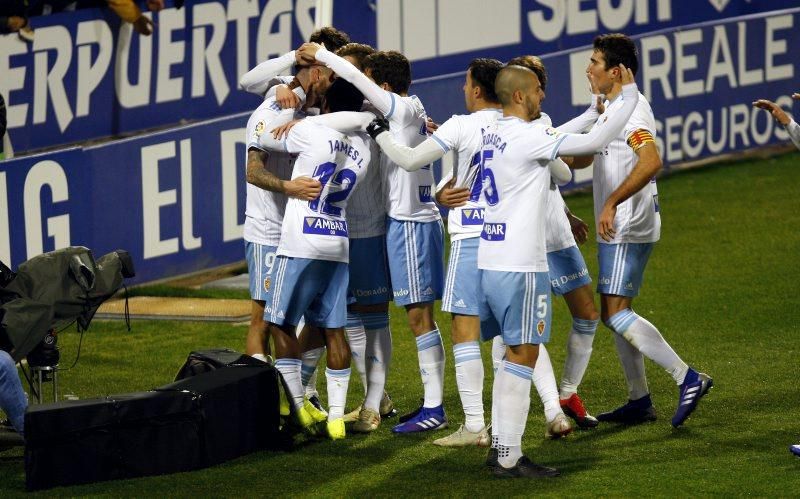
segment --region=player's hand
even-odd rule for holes
[[[310,201],[319,197],[322,189],[322,185],[318,180],[308,177],[300,177],[289,181],[284,181],[284,191],[287,196],[303,200]]]
[[[753,106],[762,109],[767,110],[777,122],[786,127],[790,122],[790,118],[782,108],[773,102],[765,99],[760,99],[753,102]],[[792,98],[800,98],[800,94],[795,94],[794,93]],[[797,95],[798,97],[793,96]]]
[[[793,93],[792,96],[792,98],[796,100],[800,100],[800,93]]]
[[[455,179],[451,179],[442,189],[437,192],[435,197],[438,204],[446,207],[450,209],[465,205],[470,196],[470,189],[465,187],[457,188],[453,187],[455,183]]]
[[[598,223],[597,232],[602,239],[608,242],[612,241],[614,238],[616,233],[613,225],[617,209],[614,205],[606,203],[597,222]]]
[[[581,219],[570,212],[567,212],[567,217],[569,221],[571,230],[575,239],[578,244],[582,244],[585,243],[588,237],[589,226]]]
[[[135,31],[141,35],[146,36],[151,35],[153,30],[154,24],[152,20],[145,15],[141,15],[140,17],[133,22],[133,27]]]
[[[316,53],[321,49],[325,46],[317,43],[306,42],[296,51],[296,59],[299,64],[311,64],[316,62]]]
[[[288,136],[289,131],[301,120],[297,119],[289,122],[285,124],[275,128],[271,130],[272,135],[275,140],[280,140]]]
[[[282,109],[297,109],[300,104],[300,98],[290,89],[288,85],[282,84],[277,86],[276,87],[276,101]]]
[[[27,25],[27,21],[25,18],[18,16],[9,16],[7,19],[7,29],[11,32],[16,32],[18,31]]]
[[[371,136],[373,140],[377,139],[378,135],[389,131],[389,122],[384,118],[376,118],[371,122],[367,125],[366,129],[367,133]]]
[[[426,128],[428,135],[432,134],[438,129],[440,125],[434,122],[430,117],[426,117]]]
[[[591,94],[597,96],[595,106],[599,114],[603,114],[605,110],[604,103],[599,87],[596,81],[591,73],[587,71],[587,77],[589,81]]]
[[[619,64],[620,73],[621,79],[621,84],[624,85],[635,83],[635,79],[633,73],[630,69],[625,67],[623,64]]]

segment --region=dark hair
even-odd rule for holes
[[[329,112],[348,111],[360,111],[363,105],[364,98],[362,93],[352,84],[341,78],[337,78],[329,87],[325,95],[325,103]]]
[[[353,58],[355,61],[354,65],[360,69],[363,68],[366,57],[374,53],[375,49],[369,45],[352,42],[343,46],[336,51],[336,54],[342,57],[348,56]]]
[[[531,55],[522,55],[509,60],[508,65],[515,65],[527,68],[534,72],[538,77],[542,90],[545,90],[548,78],[546,69],[542,61],[539,57]]]
[[[481,88],[485,100],[496,103],[499,101],[494,89],[494,84],[497,74],[503,66],[501,62],[495,59],[483,58],[478,58],[471,61],[469,67],[469,71],[471,76],[472,82]]]
[[[411,82],[411,73],[410,64],[407,58],[397,51],[380,51],[372,54],[367,57],[364,62],[364,70],[370,70],[372,79],[379,85],[388,83],[392,91],[398,94],[403,94],[407,92]]]
[[[622,63],[636,75],[639,66],[638,61],[638,52],[634,43],[628,36],[620,33],[613,33],[611,34],[599,35],[594,40],[593,44],[594,50],[602,53],[606,64],[605,69],[609,69],[617,66]]]
[[[328,51],[335,52],[340,48],[351,42],[348,34],[335,28],[328,26],[315,31],[311,35],[309,39],[310,42],[323,44]]]

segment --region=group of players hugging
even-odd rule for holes
[[[533,462],[521,452],[533,382],[544,405],[547,438],[563,437],[576,425],[588,429],[604,422],[631,424],[657,419],[645,375],[644,356],[663,367],[674,379],[680,393],[671,425],[680,427],[712,386],[712,379],[683,362],[652,323],[632,310],[650,254],[660,235],[660,212],[655,177],[662,165],[655,143],[656,126],[650,105],[633,82],[638,66],[635,44],[623,34],[598,35],[586,72],[593,95],[588,110],[558,127],[541,110],[548,79],[540,58],[523,55],[505,63],[483,57],[470,62],[462,89],[468,114],[454,115],[439,126],[429,119],[419,98],[408,94],[411,78],[410,64],[402,54],[355,43],[335,28],[322,28],[297,50],[259,64],[239,80],[242,89],[265,96],[247,124],[247,197],[244,235],[253,304],[246,353],[266,361],[270,353],[283,380],[293,422],[308,431],[324,422],[330,439],[344,438],[347,431],[370,433],[394,410],[385,388],[392,352],[388,310],[391,299],[406,310],[408,326],[415,336],[424,395],[421,408],[400,418],[391,431],[398,434],[439,430],[449,425],[443,406],[445,354],[441,335],[433,316],[436,299],[452,317],[451,331],[457,386],[466,420],[456,432],[433,443],[444,447],[489,446],[486,464],[500,477],[551,477],[560,472]],[[600,319],[612,331],[628,388],[628,401],[617,409],[591,417],[577,393],[591,355],[594,336]],[[598,248],[600,309],[598,313],[586,264],[577,246],[589,237],[588,225],[569,212],[557,187],[571,180],[571,170],[591,166]],[[551,292],[563,297],[572,316],[563,375],[558,387],[546,348],[551,328]],[[490,425],[485,420],[483,402],[484,371],[479,342],[491,339],[494,371]],[[344,414],[352,361],[365,388],[363,403],[354,411]],[[322,407],[315,388],[317,363],[325,352],[328,410]],[[438,206],[446,207],[451,250],[444,272],[444,229]],[[442,157],[442,180],[436,185],[431,164]]]

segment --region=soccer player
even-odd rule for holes
[[[768,111],[779,124],[785,128],[795,146],[800,150],[800,125],[779,106],[770,100],[760,99],[752,103],[754,106]],[[800,93],[793,93],[792,98],[796,100],[800,100]]]
[[[298,155],[294,165],[292,177],[309,176],[318,178],[322,186],[321,195],[310,201],[289,199],[275,262],[266,280],[267,291],[265,313],[276,348],[276,367],[281,373],[292,400],[299,423],[308,428],[314,421],[304,401],[300,372],[300,346],[295,334],[295,328],[304,313],[307,323],[323,329],[327,346],[327,381],[329,406],[327,428],[331,439],[345,438],[345,428],[343,418],[350,373],[350,351],[344,336],[346,320],[346,297],[348,281],[348,233],[346,219],[346,206],[349,195],[366,172],[371,157],[368,142],[364,133],[343,134],[307,120],[293,127],[284,140],[275,141],[269,133],[261,133],[258,143],[273,150],[281,150]],[[326,92],[325,105],[328,111],[360,110],[364,96],[347,82],[337,79]]]
[[[584,242],[588,233],[588,226],[569,211],[555,182],[550,183],[546,227],[546,249],[552,292],[563,297],[572,315],[572,323],[567,342],[567,352],[560,390],[556,386],[552,365],[547,350],[542,346],[535,368],[533,380],[544,406],[547,423],[546,438],[556,438],[568,434],[572,429],[563,414],[569,415],[582,428],[595,427],[599,422],[587,412],[577,392],[591,356],[593,340],[599,318],[587,266],[579,249],[573,232],[578,233],[579,242]],[[590,106],[583,114],[558,127],[559,131],[579,133],[592,126],[599,115],[597,107],[599,96],[593,95]],[[508,64],[524,66],[536,73],[544,93],[547,83],[547,71],[540,58],[528,55],[511,59]],[[552,126],[551,118],[543,112],[532,122]],[[581,159],[581,165],[589,165],[592,156],[581,158],[564,158],[570,165]],[[500,342],[497,336],[495,343]],[[593,94],[598,92],[593,88]]]
[[[655,177],[662,165],[655,143],[656,126],[651,108],[644,96],[639,94],[636,109],[623,130],[594,159],[593,190],[600,270],[597,289],[601,296],[601,316],[604,323],[614,331],[617,349],[629,388],[629,401],[615,410],[598,415],[598,420],[628,424],[656,420],[656,414],[650,396],[645,374],[643,356],[647,356],[667,371],[679,387],[679,403],[671,422],[674,427],[680,426],[695,409],[700,399],[712,387],[713,381],[710,377],[691,368],[674,352],[655,326],[632,310],[632,301],[638,294],[646,264],[655,243],[659,239],[661,226]],[[638,68],[637,50],[631,39],[622,34],[608,34],[595,37],[594,48],[587,70],[607,99],[606,112],[596,123],[593,130],[607,129],[606,120],[610,121],[626,103],[619,99],[623,75],[619,68],[622,63],[635,73]]]
[[[505,358],[495,376],[493,394],[492,448],[487,459],[497,477],[538,477],[559,475],[557,470],[535,464],[522,454],[521,443],[529,410],[531,380],[540,345],[547,342],[550,332],[550,283],[546,253],[545,215],[551,178],[547,165],[559,155],[586,155],[604,147],[622,128],[636,105],[637,88],[631,72],[623,67],[617,68],[625,74],[622,103],[624,111],[608,119],[606,125],[584,135],[564,134],[554,129],[530,122],[540,114],[540,104],[543,94],[538,76],[527,68],[512,65],[501,69],[494,86],[505,115],[485,130],[480,158],[483,177],[483,191],[487,204],[478,252],[478,264],[482,294],[481,317],[484,339],[501,333],[506,347]]]
[[[407,172],[382,155],[381,160],[383,179],[387,197],[387,251],[395,304],[406,308],[410,327],[416,338],[420,371],[424,389],[423,406],[416,411],[400,419],[401,423],[393,428],[394,433],[405,433],[434,430],[445,427],[447,422],[442,403],[445,356],[440,333],[433,317],[433,301],[441,298],[443,283],[443,229],[440,215],[434,201],[432,191],[434,181],[430,165],[415,172]],[[414,147],[426,139],[426,113],[418,97],[406,95],[411,79],[409,62],[402,54],[392,51],[375,53],[366,58],[364,74],[351,64],[320,46],[311,44],[303,51],[302,58],[323,62],[342,78],[353,83],[365,96],[370,103],[390,121],[392,133],[401,144]]]
[[[441,309],[452,314],[452,336],[457,384],[466,420],[454,434],[433,441],[435,445],[449,447],[488,446],[490,441],[484,418],[483,399],[483,365],[479,348],[480,324],[478,315],[477,274],[477,249],[485,205],[480,196],[482,186],[479,173],[479,153],[482,143],[481,130],[498,119],[502,114],[494,89],[494,81],[503,63],[493,59],[475,59],[469,64],[463,89],[468,115],[455,115],[439,126],[431,136],[413,149],[398,143],[392,133],[380,133],[375,138],[389,159],[406,171],[416,171],[452,150],[455,158],[455,170],[442,178],[442,186],[446,185],[450,191],[463,192],[463,198],[453,198],[452,209],[448,218],[448,228],[451,238],[450,258]]]
[[[287,196],[309,201],[317,197],[321,190],[320,182],[309,177],[290,178],[295,158],[284,152],[268,153],[257,141],[262,133],[296,117],[305,116],[302,111],[297,112],[293,109],[281,110],[273,93],[254,112],[248,120],[246,140],[248,145],[246,173],[247,177],[244,235],[246,258],[248,264],[250,293],[252,299],[250,324],[246,340],[246,353],[264,361],[269,353],[268,325],[263,320],[266,289],[266,277],[272,267],[280,237]],[[302,67],[298,73],[298,78],[301,82],[300,91],[318,95],[326,90],[331,76],[330,71],[325,68]],[[318,104],[310,100],[311,105]]]
[[[779,124],[785,128],[791,140],[796,147],[800,150],[800,125],[780,107],[772,101],[760,99],[752,103],[754,106],[768,111]],[[790,452],[796,456],[800,457],[800,444],[789,445]],[[800,100],[800,93],[793,93],[792,98],[796,100]]]

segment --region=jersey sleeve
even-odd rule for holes
[[[547,166],[547,163],[554,160],[558,154],[558,150],[561,143],[567,136],[567,134],[561,133],[551,126],[546,126],[542,124],[532,124],[530,132],[531,137],[527,143],[528,147],[527,153],[530,160],[535,162],[539,162],[539,166]]]
[[[454,115],[446,121],[429,137],[434,140],[442,149],[446,153],[452,149],[457,149],[462,130],[459,116]]]
[[[248,121],[246,132],[246,141],[248,149],[253,148],[263,150],[267,150],[259,142],[262,134],[272,128],[269,128],[282,111],[273,98],[270,104],[270,98],[261,106],[253,112]]]
[[[288,135],[283,142],[285,151],[290,153],[297,154],[311,150],[312,146],[310,138],[317,132],[320,126],[306,120],[302,120],[289,131]]]

